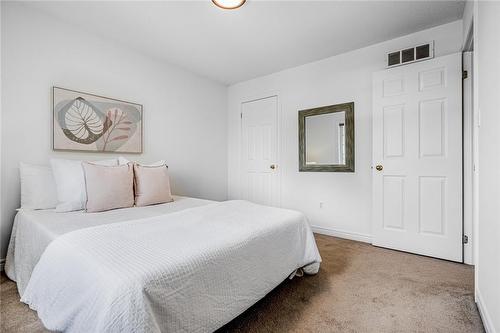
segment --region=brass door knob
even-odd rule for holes
[[[381,165],[377,165],[376,168],[377,171],[382,171],[383,170],[383,166]]]
[[[275,168],[276,170],[276,165],[275,164],[271,164],[270,167],[270,168],[274,170]]]

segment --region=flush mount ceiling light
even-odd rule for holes
[[[212,0],[213,3],[217,6],[223,9],[236,9],[242,6],[246,1],[247,0]]]

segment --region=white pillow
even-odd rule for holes
[[[84,209],[87,200],[84,173],[81,160],[51,159],[52,169],[57,189],[58,204],[56,207],[56,212],[65,212]],[[117,159],[95,161],[94,164],[110,166],[116,166],[118,163]]]
[[[20,162],[21,202],[21,209],[48,209],[56,207],[58,202],[57,195],[56,186],[52,171],[49,166],[42,166],[29,164]]]
[[[136,162],[132,162],[138,164],[141,166],[149,166],[154,167],[159,166],[166,165],[166,161],[164,160],[160,160],[150,164],[144,164]],[[119,157],[118,158],[118,164],[121,165],[125,165],[132,161],[130,161],[127,159],[121,156]]]
[[[127,159],[121,156],[119,156],[118,159],[118,165],[125,165],[129,163],[130,161]]]

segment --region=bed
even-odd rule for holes
[[[212,332],[240,314],[300,268],[307,274],[317,274],[321,260],[312,232],[304,215],[295,211],[263,206],[240,200],[219,202],[183,197],[175,197],[175,202],[147,207],[122,209],[98,213],[73,212],[56,214],[53,210],[29,211],[22,210],[16,215],[6,261],[6,274],[16,282],[22,301],[35,310],[46,327],[50,330],[72,332]]]

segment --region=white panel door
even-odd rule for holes
[[[241,113],[242,135],[241,161],[242,169],[241,180],[242,198],[257,203],[272,206],[278,206],[278,179],[277,150],[277,97],[274,96],[248,102],[242,103]]]
[[[462,261],[462,123],[461,54],[454,54],[422,62],[390,69],[374,73],[373,84],[373,244],[379,246],[456,261]]]

